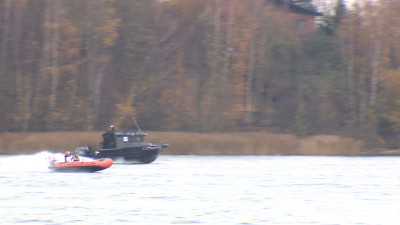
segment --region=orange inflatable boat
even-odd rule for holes
[[[113,160],[109,158],[101,158],[103,159],[99,159],[91,161],[75,161],[69,162],[52,161],[50,164],[49,169],[51,169],[58,172],[93,172],[103,170],[109,168],[113,164]]]

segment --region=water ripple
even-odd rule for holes
[[[155,163],[143,165],[131,165],[117,164],[106,170],[95,173],[53,173],[48,170],[44,159],[49,152],[45,152],[34,155],[10,156],[0,156],[0,217],[4,224],[186,224],[367,224],[397,224],[400,218],[400,165],[398,157],[298,157],[266,156],[161,156]]]

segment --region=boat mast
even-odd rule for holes
[[[132,117],[132,119],[138,129],[138,131],[142,131],[141,130],[139,126],[134,117]]]

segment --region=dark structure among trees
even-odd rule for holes
[[[298,34],[300,35],[307,34],[311,32],[316,30],[317,26],[315,19],[315,17],[319,17],[324,15],[321,13],[316,11],[313,7],[309,1],[308,6],[305,4],[297,3],[292,0],[266,0],[267,3],[272,2],[277,8],[282,10],[285,12],[288,22],[289,27],[291,27],[294,34]]]

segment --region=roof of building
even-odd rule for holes
[[[297,13],[302,14],[310,15],[315,16],[323,16],[323,14],[312,9],[302,6],[294,4],[291,0],[271,0],[276,4],[282,6],[283,6],[287,5],[289,9]]]

